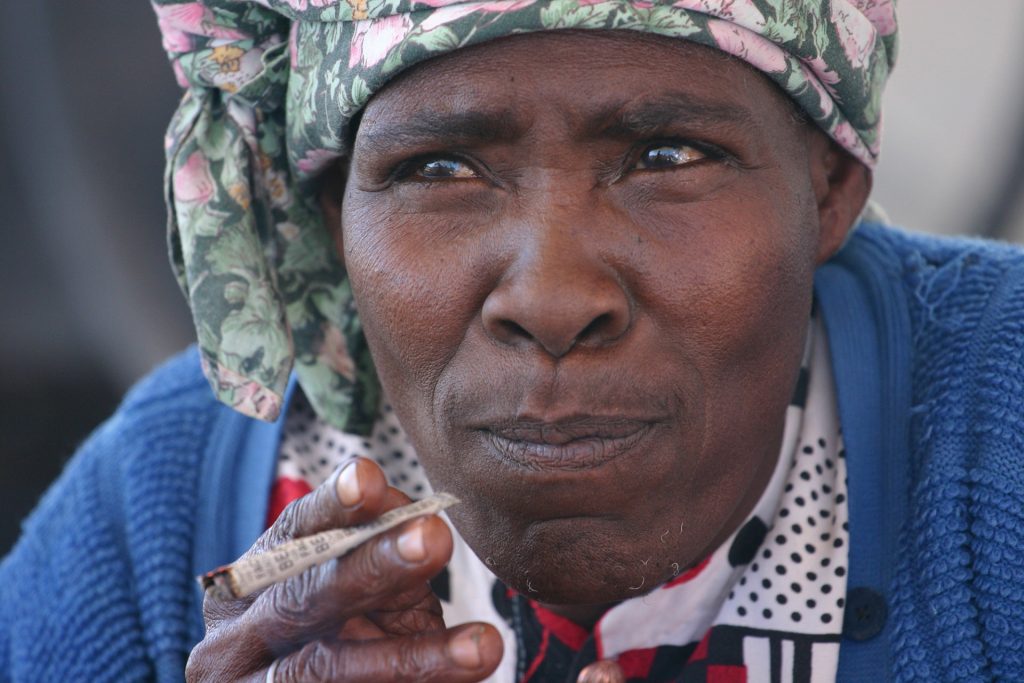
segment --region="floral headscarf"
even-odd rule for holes
[[[153,0],[164,42],[179,82],[187,91],[168,131],[166,188],[172,265],[192,308],[205,373],[219,399],[245,414],[271,421],[278,416],[291,369],[318,413],[331,424],[350,431],[366,431],[374,419],[379,391],[345,272],[319,216],[313,181],[319,172],[345,154],[351,120],[375,92],[398,73],[416,63],[459,48],[518,33],[563,29],[633,30],[681,38],[714,47],[747,62],[778,84],[828,135],[866,165],[874,165],[879,149],[881,91],[896,56],[895,0],[381,0]]]

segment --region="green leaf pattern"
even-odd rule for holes
[[[761,70],[786,91],[824,131],[869,167],[875,163],[879,151],[880,96],[896,54],[895,0],[392,0],[152,0],[177,80],[187,92],[168,130],[165,192],[169,210],[168,232],[171,264],[193,312],[204,370],[218,399],[248,415],[272,421],[279,415],[292,369],[320,416],[341,429],[365,433],[372,425],[380,391],[344,270],[316,205],[317,176],[345,154],[352,118],[389,79],[413,65],[440,54],[517,33],[565,29],[633,30],[683,38],[725,51]]]

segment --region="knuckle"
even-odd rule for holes
[[[315,641],[307,645],[296,654],[281,661],[278,671],[281,680],[292,681],[325,681],[344,680],[339,671],[339,658],[336,652],[321,641]]]
[[[376,582],[389,577],[394,568],[394,562],[391,557],[392,544],[390,539],[383,538],[373,542],[367,543],[359,550],[363,552],[358,552],[352,556],[353,562],[349,571],[355,571],[365,580]]]
[[[433,673],[437,664],[436,657],[429,647],[427,642],[421,637],[402,638],[395,657],[395,670],[400,680],[425,680]]]
[[[204,680],[205,668],[205,663],[201,654],[198,654],[199,646],[190,653],[186,664],[185,673],[185,679],[187,683],[197,683]]]
[[[208,591],[204,596],[203,605],[203,618],[208,632],[223,622],[237,618],[246,610],[251,603],[251,597],[235,600],[224,600],[212,597]]]
[[[322,486],[288,504],[269,528],[254,545],[249,552],[265,552],[286,541],[311,534],[336,525],[335,514],[331,503],[336,500],[332,491]]]
[[[315,490],[289,503],[272,526],[283,538],[291,538],[301,534],[302,530],[310,524],[317,508],[316,493]]]
[[[208,635],[193,648],[189,655],[185,668],[185,680],[189,683],[197,683],[209,681],[221,681],[238,677],[230,673],[236,666],[235,653],[240,649],[227,639],[218,631]]]
[[[431,595],[423,595],[418,600],[411,597],[405,601],[401,596],[390,603],[387,610],[374,615],[375,621],[379,627],[389,634],[396,636],[435,632],[441,632],[445,629],[440,603]],[[429,594],[429,588],[424,584],[425,589]]]
[[[204,637],[192,648],[184,668],[185,679],[190,683],[248,680],[274,657],[273,638],[269,636],[273,629],[273,624],[266,624],[265,615],[258,615],[254,612],[249,612],[240,619],[222,622],[214,627],[208,625]]]
[[[275,615],[275,619],[281,626],[298,627],[303,623],[304,617],[309,615],[313,612],[317,602],[317,592],[313,586],[315,570],[304,572],[277,585],[269,594],[269,609]]]
[[[390,598],[403,592],[405,588],[402,574],[386,548],[387,543],[378,543],[376,538],[337,565],[336,573],[340,581],[336,588],[348,593],[361,604],[372,604],[386,597]]]

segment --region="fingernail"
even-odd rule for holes
[[[449,651],[451,659],[459,665],[465,668],[477,668],[481,665],[480,640],[484,629],[478,625],[463,630],[449,642]]]
[[[421,561],[426,555],[426,551],[423,538],[423,526],[422,522],[416,522],[413,527],[400,535],[397,542],[398,551],[401,557],[407,561],[414,562]]]
[[[353,462],[344,467],[338,478],[337,485],[337,492],[339,499],[343,506],[350,507],[357,505],[362,500],[362,492],[360,488],[358,473],[358,462]]]

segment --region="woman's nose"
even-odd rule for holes
[[[492,338],[503,344],[514,346],[535,344],[555,358],[560,358],[577,346],[598,347],[614,343],[630,328],[632,314],[630,297],[614,268],[602,260],[591,245],[583,244],[570,231],[548,232],[525,247],[484,302],[482,313],[484,328]]]

